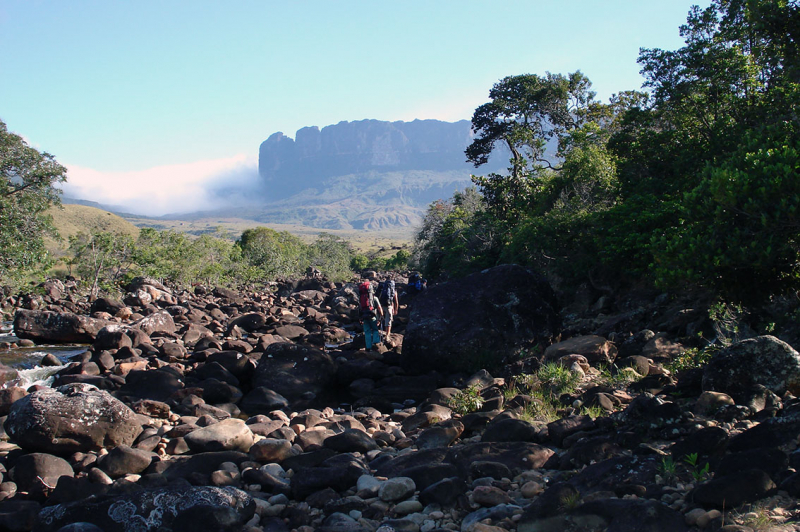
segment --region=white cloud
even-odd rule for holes
[[[191,163],[155,167],[140,171],[118,172],[104,172],[75,165],[65,164],[68,170],[68,179],[63,187],[65,196],[121,207],[130,213],[154,216],[175,213],[182,213],[221,208],[236,205],[246,198],[251,202],[257,200],[259,195],[251,192],[260,185],[256,157],[241,154],[229,158],[199,161]]]

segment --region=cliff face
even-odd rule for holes
[[[261,144],[259,152],[259,172],[270,190],[270,201],[284,199],[307,189],[319,189],[328,178],[348,175],[419,171],[441,172],[462,171],[467,182],[473,167],[465,160],[464,150],[471,141],[470,121],[464,120],[452,123],[433,120],[416,120],[412,122],[388,122],[373,120],[343,122],[322,128],[308,127],[298,130],[294,140],[279,132],[272,135]]]

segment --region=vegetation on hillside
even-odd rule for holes
[[[416,238],[415,255],[426,275],[432,278],[465,274],[500,262],[516,262],[541,268],[573,284],[584,281],[619,286],[621,282],[701,290],[725,301],[756,303],[800,289],[800,119],[796,113],[800,105],[800,5],[782,0],[738,1],[715,0],[708,9],[693,8],[680,32],[686,44],[678,50],[642,49],[639,59],[649,92],[624,91],[604,103],[596,101],[589,81],[583,73],[508,76],[491,89],[488,102],[476,109],[472,121],[476,137],[465,154],[478,167],[501,146],[512,153],[508,173],[472,177],[477,188],[431,204]],[[557,157],[549,159],[544,155],[547,142],[558,143]]]

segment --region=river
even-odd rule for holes
[[[0,388],[11,386],[27,387],[36,384],[49,385],[52,381],[52,376],[64,366],[40,367],[41,359],[47,354],[53,354],[65,364],[74,356],[84,352],[88,346],[84,345],[38,345],[33,347],[19,347],[8,349],[0,348],[0,363],[17,370],[17,377],[4,383],[0,381]],[[18,340],[13,334],[13,322],[1,322],[0,327],[0,342],[17,342]]]

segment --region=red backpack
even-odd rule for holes
[[[371,282],[367,280],[358,285],[359,291],[359,303],[362,316],[375,316],[375,310],[373,304],[373,290]]]

